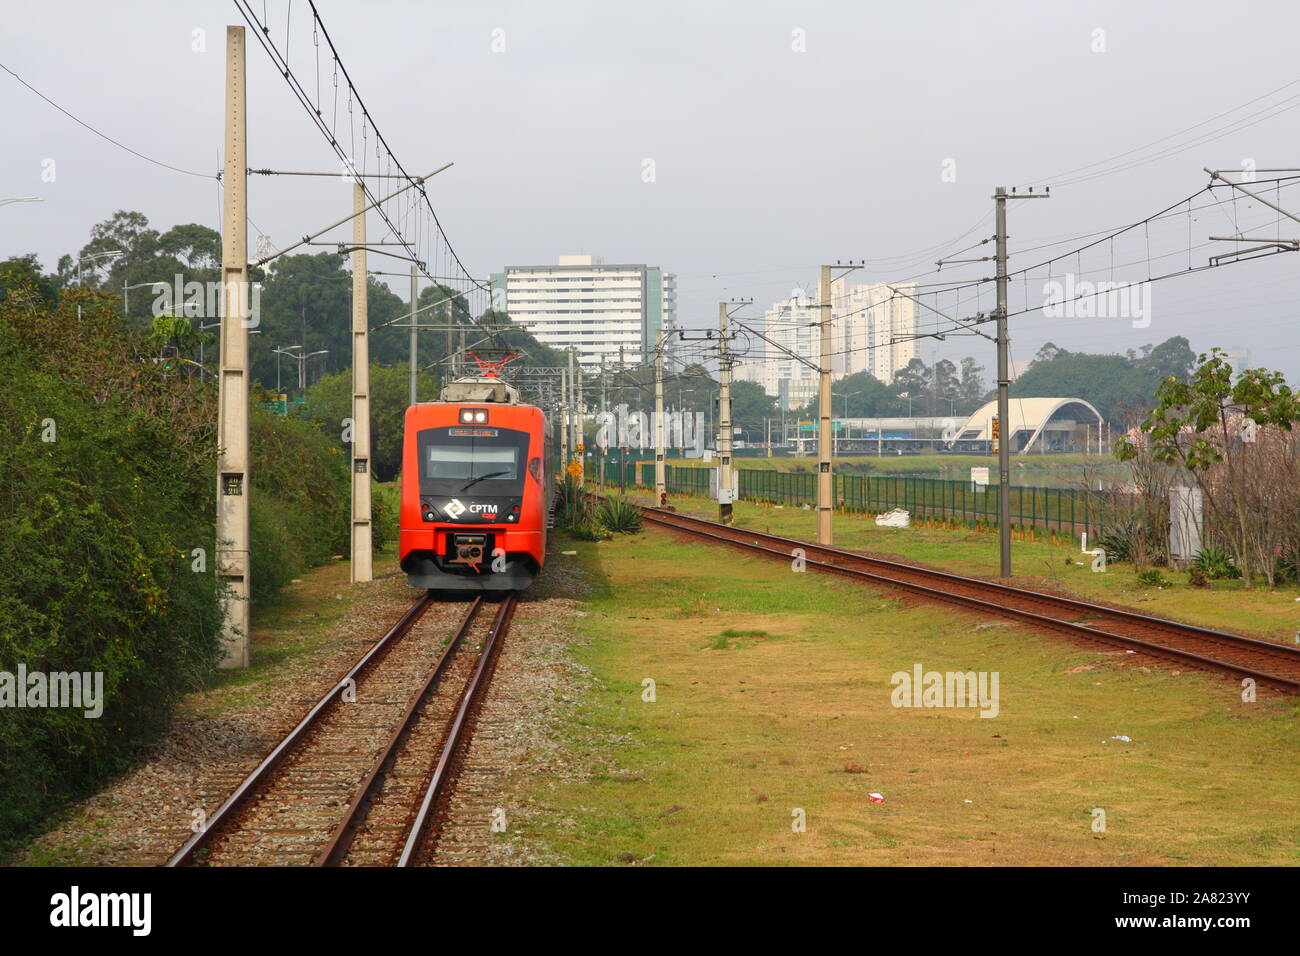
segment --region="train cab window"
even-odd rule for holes
[[[518,455],[516,449],[507,447],[463,446],[436,444],[428,444],[425,449],[425,475],[432,479],[475,480],[490,476],[512,480],[518,478]]]
[[[473,491],[483,495],[519,493],[526,467],[529,437],[526,432],[498,428],[472,429],[446,427],[424,430],[418,433],[420,480],[422,492],[430,494],[454,494]]]

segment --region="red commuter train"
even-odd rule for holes
[[[497,378],[484,376],[459,380],[444,386],[439,401],[409,406],[405,418],[399,530],[399,561],[412,587],[443,590],[500,591],[520,590],[530,585],[544,564],[551,487],[548,479],[549,431],[542,409],[520,403],[518,390]]]

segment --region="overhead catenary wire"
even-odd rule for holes
[[[182,174],[203,179],[219,178],[219,174],[211,173],[203,173],[175,166],[142,153],[101,131],[64,108],[27,82],[23,77],[3,63],[0,63],[0,68],[11,75],[21,84],[52,107],[90,132],[113,145],[149,163]]]
[[[352,80],[314,3],[309,2],[315,47],[323,37],[331,57],[336,102],[329,121],[318,97],[314,106],[311,95],[288,61],[291,43],[290,20],[286,19],[284,50],[277,45],[265,13],[260,18],[248,0],[235,0],[235,4],[294,95],[337,156],[344,170],[355,170],[363,174],[357,181],[391,234],[399,239],[426,279],[434,281],[428,267],[438,255],[440,244],[460,269],[462,276],[453,281],[472,285],[475,291],[486,292],[486,287],[469,273],[452,246],[438,219],[424,185],[411,176],[392,151]],[[370,141],[374,148],[376,168],[390,171],[394,168],[417,189],[424,203],[426,215],[436,228],[421,231],[427,244],[423,251],[416,247],[394,220],[386,202],[380,203],[366,183],[364,174],[370,171]],[[349,129],[346,149],[338,134],[339,75],[346,89],[346,105]],[[357,123],[350,118],[360,112],[361,149],[357,149]],[[413,232],[408,217],[407,230]]]

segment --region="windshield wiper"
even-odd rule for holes
[[[470,481],[460,489],[462,492],[467,490],[473,485],[480,481],[484,480],[488,478],[497,477],[508,474],[508,471],[500,471],[496,472],[490,473],[475,478]]]

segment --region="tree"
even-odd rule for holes
[[[932,374],[932,400],[927,411],[931,416],[955,414],[960,387],[960,381],[956,365],[946,358],[935,363]]]
[[[1144,346],[1141,352],[1132,352],[1127,355],[1103,355],[1069,352],[1049,343],[1043,346],[1032,365],[1010,385],[1011,397],[1077,397],[1092,403],[1108,422],[1121,422],[1142,416],[1149,409],[1160,383],[1171,375],[1181,380],[1185,379],[1194,357],[1184,337],[1173,337],[1157,346]]]
[[[973,413],[983,404],[986,385],[980,373],[984,370],[971,356],[961,359],[960,370],[960,383],[958,391],[958,413],[969,415]]]
[[[1242,373],[1234,384],[1232,368],[1217,348],[1201,356],[1189,382],[1168,376],[1157,390],[1158,405],[1140,426],[1156,461],[1179,465],[1192,475],[1207,502],[1225,526],[1231,527],[1232,550],[1247,588],[1253,571],[1263,571],[1272,584],[1274,557],[1269,531],[1286,522],[1283,515],[1269,515],[1254,499],[1271,485],[1258,472],[1260,433],[1268,429],[1290,432],[1300,413],[1300,400],[1279,373],[1253,368]],[[1121,439],[1116,454],[1124,461],[1136,457],[1138,451],[1128,439]],[[1290,492],[1281,499],[1293,514],[1296,506]]]
[[[221,235],[216,231],[204,225],[193,223],[175,226],[159,237],[158,246],[161,251],[184,262],[190,269],[203,270],[218,269],[221,264]]]
[[[263,283],[260,299],[260,334],[249,337],[253,378],[272,388],[278,379],[275,349],[299,344],[302,355],[327,348],[330,354],[311,360],[310,370],[326,374],[331,369],[351,368],[351,275],[344,270],[345,258],[337,253],[324,252],[317,254],[288,255],[277,260]],[[290,361],[288,378],[280,382],[292,388],[297,382],[297,363]]]
[[[1187,379],[1196,360],[1196,355],[1185,337],[1177,336],[1169,339],[1153,348],[1145,347],[1149,350],[1139,364],[1153,376],[1162,381],[1166,378],[1172,376],[1179,379]]]
[[[1047,341],[1037,352],[1033,360],[1033,364],[1051,362],[1059,356],[1067,353],[1053,343]]]
[[[168,357],[168,349],[174,350],[171,355],[188,363],[186,367],[198,374],[198,364],[194,360],[200,345],[209,345],[215,342],[217,337],[212,333],[200,330],[188,317],[172,314],[165,314],[155,317],[151,330],[144,341],[160,360]],[[168,371],[175,362],[174,358],[170,364],[163,365]]]
[[[748,441],[764,441],[766,433],[765,428],[765,421],[779,415],[774,398],[767,395],[761,385],[748,381],[733,381],[731,388],[732,418],[733,425],[742,429]]]
[[[61,284],[58,275],[47,275],[42,273],[38,258],[34,253],[22,256],[15,256],[0,262],[0,301],[10,290],[26,287],[32,288],[46,304],[51,304],[55,302]]]
[[[371,436],[371,464],[376,481],[392,481],[401,471],[404,421],[409,395],[409,366],[406,362],[386,367],[372,363],[370,370]],[[352,416],[351,370],[347,369],[323,377],[308,389],[305,416],[320,427],[325,434],[346,450],[350,447],[343,442],[344,420]],[[433,382],[422,378],[419,388],[427,395],[433,387]]]
[[[932,381],[932,372],[920,358],[913,358],[906,367],[895,373],[893,385],[898,396],[906,401],[911,409],[910,414],[922,414],[923,404],[930,390]]]
[[[900,399],[896,392],[869,373],[862,371],[844,377],[832,383],[832,417],[864,418],[887,417],[905,414],[907,410],[907,399]],[[798,416],[815,419],[818,412],[821,391],[806,407],[797,411]]]
[[[209,227],[194,223],[175,226],[161,235],[149,226],[149,219],[141,212],[119,210],[112,217],[93,226],[90,240],[76,255],[61,256],[57,267],[60,283],[66,288],[78,284],[78,258],[82,260],[80,283],[88,288],[116,296],[125,296],[130,306],[127,325],[132,330],[147,332],[154,316],[172,312],[210,321],[216,321],[215,307],[207,308],[206,302],[215,303],[217,297],[205,297],[205,308],[183,309],[175,299],[175,288],[190,282],[208,283],[220,281],[221,236]],[[172,290],[169,297],[149,288],[150,283],[161,283]],[[122,253],[113,257],[100,256],[108,252]]]

